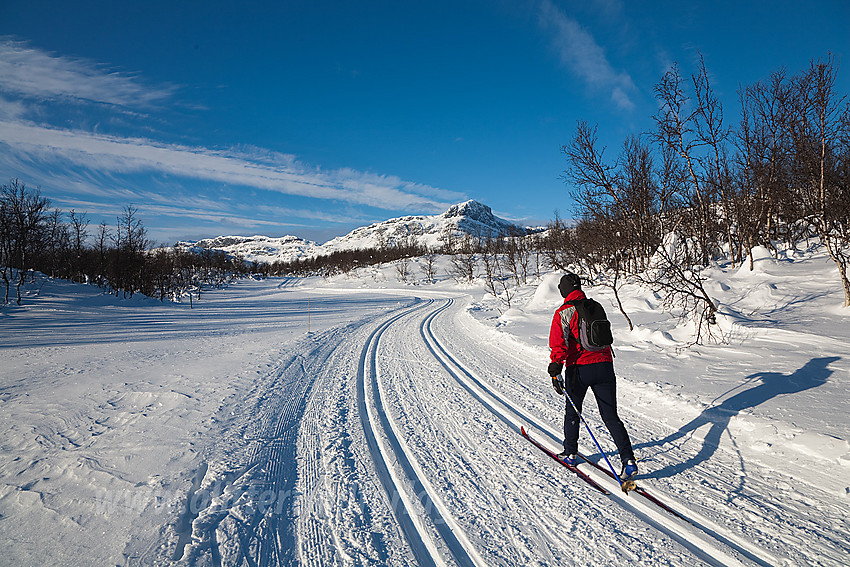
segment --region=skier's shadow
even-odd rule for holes
[[[759,380],[757,385],[748,388],[728,398],[720,404],[707,408],[697,417],[674,433],[658,441],[637,445],[636,448],[647,447],[662,447],[672,444],[707,424],[710,428],[704,439],[702,447],[698,453],[685,461],[670,465],[651,473],[651,477],[658,478],[669,477],[709,460],[714,454],[719,446],[722,434],[727,428],[732,417],[743,410],[755,407],[777,396],[798,393],[820,386],[825,383],[833,372],[828,365],[841,359],[835,356],[829,357],[814,358],[790,375],[774,372],[758,372],[747,377],[742,386]],[[730,394],[737,386],[723,395]]]

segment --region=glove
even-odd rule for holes
[[[563,363],[557,362],[551,362],[548,366],[548,373],[551,377],[555,377],[560,375],[563,369]]]
[[[564,395],[564,384],[562,376],[558,375],[552,377],[552,383],[553,387],[558,395]]]

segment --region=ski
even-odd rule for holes
[[[674,510],[640,487],[635,484],[633,491],[634,492],[675,517],[692,525],[691,521]],[[578,453],[578,457],[598,470],[604,473],[619,483],[621,481],[609,470],[597,463],[591,460],[582,453]]]
[[[521,434],[534,445],[566,468],[575,473],[580,478],[604,494],[609,494],[608,490],[600,485],[583,471],[575,467],[568,464],[557,456],[556,454],[529,435],[524,426],[521,426]],[[585,461],[589,462],[586,458]]]

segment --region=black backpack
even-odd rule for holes
[[[583,299],[568,301],[566,303],[573,305],[579,318],[578,323],[579,335],[577,339],[582,348],[589,351],[601,351],[614,343],[609,320],[602,305],[593,299]]]

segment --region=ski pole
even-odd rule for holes
[[[634,482],[630,480],[626,481],[622,481],[618,475],[617,475],[613,466],[594,435],[587,422],[577,408],[569,394],[566,388],[564,388],[564,393],[567,399],[582,422],[608,465],[614,477],[619,483],[623,492],[627,493],[635,488]]]

